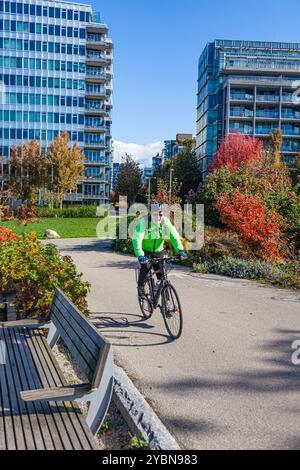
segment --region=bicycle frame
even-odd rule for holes
[[[163,265],[168,261],[177,260],[177,259],[173,257],[168,257],[170,258],[164,258],[161,260],[153,260],[149,263],[151,263],[151,267],[147,276],[147,280],[149,280],[151,287],[151,301],[154,308],[156,310],[159,306],[159,301],[163,288],[169,283],[167,271],[164,269],[164,265],[163,267],[162,272],[162,278],[159,282],[160,284],[157,292],[155,296],[154,295],[154,288],[155,284],[154,277],[153,264],[163,262]]]

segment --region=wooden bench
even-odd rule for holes
[[[28,320],[0,324],[0,449],[9,449],[85,450],[98,448],[94,438],[105,416],[110,403],[113,389],[113,364],[112,347],[88,321],[61,291],[57,289],[52,303],[49,321],[46,325]],[[52,350],[60,337],[86,379],[84,383],[77,385],[68,385],[53,353]],[[86,420],[75,402],[90,402]],[[44,333],[45,329],[49,330],[46,337]]]

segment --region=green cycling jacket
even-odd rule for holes
[[[161,225],[150,221],[147,231],[147,217],[145,217],[140,220],[136,226],[132,237],[134,252],[137,257],[144,256],[145,252],[158,253],[163,251],[165,240],[169,239],[176,253],[184,250],[180,237],[176,229],[167,217],[163,217]]]

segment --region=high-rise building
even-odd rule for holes
[[[145,167],[143,170],[142,176],[142,180],[143,184],[151,177],[153,176],[153,168],[151,167]]]
[[[116,162],[113,163],[112,178],[112,188],[116,188],[118,184],[119,174],[120,176],[121,166],[123,164]]]
[[[162,154],[159,154],[159,153],[154,157],[152,159],[152,169],[154,173],[162,164]]]
[[[163,156],[163,160],[165,161],[172,160],[176,155],[182,151],[184,147],[183,143],[187,140],[192,140],[193,136],[192,134],[177,134],[175,140],[168,140],[164,141]]]
[[[199,60],[198,81],[197,145],[196,150],[201,163],[202,173],[204,177],[209,170],[209,165],[217,149],[217,145],[222,137],[230,133],[240,133],[265,139],[277,128],[281,128],[284,139],[281,151],[287,164],[294,165],[296,156],[300,151],[300,102],[294,99],[294,91],[299,88],[300,72],[300,43],[292,43],[223,40],[217,40],[207,44]]]
[[[93,13],[91,5],[61,1],[29,0],[12,1],[0,1],[0,75],[2,98],[0,105],[0,154],[8,163],[11,147],[19,147],[26,141],[36,139],[40,142],[42,149],[46,150],[59,133],[67,131],[72,142],[76,141],[83,150],[86,157],[85,177],[78,182],[78,192],[66,195],[65,201],[99,204],[108,202],[110,192],[112,147],[111,142],[112,74],[112,41],[108,37],[108,26],[102,23],[99,13]]]

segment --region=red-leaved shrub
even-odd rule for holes
[[[238,169],[243,164],[252,162],[256,163],[262,160],[263,148],[263,142],[258,139],[238,133],[228,135],[223,138],[218,147],[218,149],[211,166],[212,170],[217,170],[225,166],[232,172]]]
[[[264,203],[261,195],[254,195],[235,191],[230,195],[226,193],[219,197],[215,205],[216,209],[219,211],[221,220],[224,225],[237,234],[240,241],[246,254],[251,255],[256,255],[265,260],[272,261],[280,260],[287,249],[282,237],[282,219],[278,213],[269,210]]]

